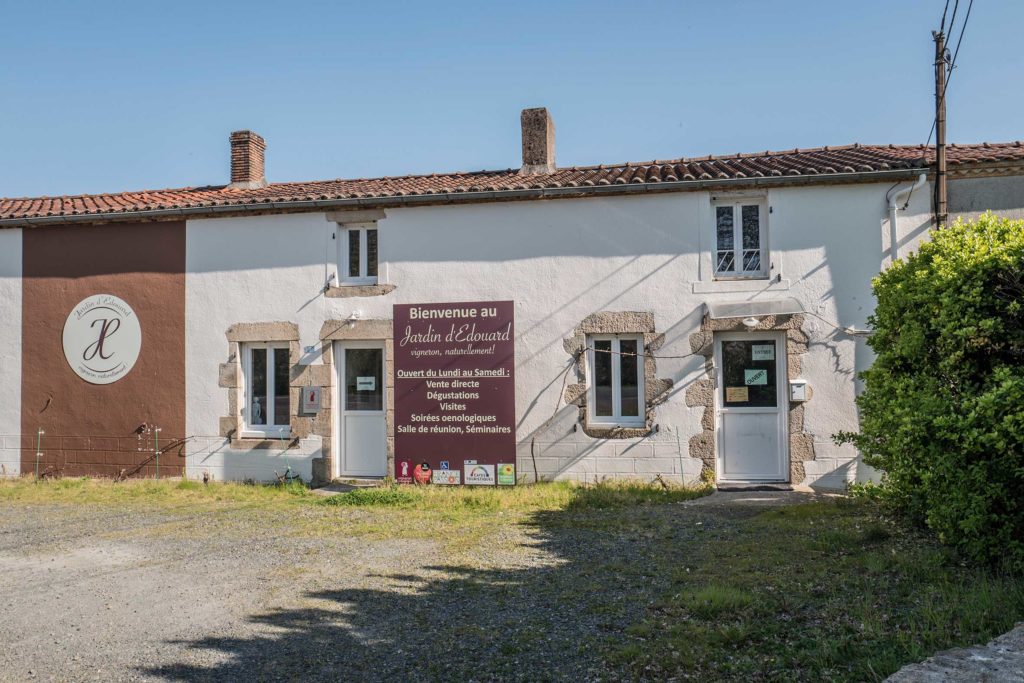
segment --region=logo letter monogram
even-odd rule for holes
[[[101,318],[93,321],[90,327],[94,328],[97,323],[101,323],[98,339],[88,346],[83,353],[83,360],[88,361],[93,359],[98,355],[101,359],[106,360],[111,356],[104,353],[104,343],[106,339],[114,334],[120,327],[121,323],[120,319],[105,319]]]
[[[111,294],[99,293],[85,298],[72,308],[65,322],[62,337],[64,355],[72,372],[87,383],[101,385],[110,384],[123,378],[132,368],[138,359],[141,348],[142,332],[137,315],[128,303]]]

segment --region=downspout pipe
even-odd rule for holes
[[[906,196],[908,197],[908,204],[910,194],[923,186],[927,181],[927,173],[922,173],[914,184],[906,188],[899,190],[891,195],[888,202],[889,214],[890,250],[891,261],[895,262],[898,257],[898,232],[897,227],[898,211],[902,209],[906,209],[906,205],[899,207],[899,200]]]

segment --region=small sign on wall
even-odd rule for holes
[[[464,463],[465,476],[464,480],[466,485],[495,485],[495,465],[482,463],[479,463],[475,460],[466,460]]]
[[[497,485],[504,486],[510,486],[515,485],[516,481],[515,469],[515,465],[511,463],[499,463],[497,466]]]
[[[461,473],[459,470],[439,469],[432,472],[433,483],[439,485],[459,485],[461,482]]]
[[[303,414],[315,414],[321,409],[321,387],[313,386],[302,387],[300,406]]]

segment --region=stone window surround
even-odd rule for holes
[[[610,354],[609,398],[611,402],[610,415],[596,415],[596,405],[590,404],[587,417],[589,425],[595,427],[637,427],[645,424],[645,417],[640,404],[646,405],[643,394],[638,393],[636,400],[628,402],[636,409],[636,416],[624,414],[625,404],[621,377],[624,358],[621,349],[622,342],[636,343],[638,356],[637,375],[637,389],[643,392],[645,384],[645,375],[642,365],[646,356],[643,335],[623,334],[587,334],[586,364],[588,368],[594,368],[599,356],[597,345],[602,342],[608,343]],[[591,381],[588,385],[588,402],[596,400],[597,386]],[[616,375],[620,377],[616,384]],[[614,410],[618,403],[618,411]]]
[[[334,342],[350,340],[383,342],[385,354],[384,380],[385,384],[385,422],[387,474],[393,476],[394,470],[394,366],[393,321],[389,319],[364,319],[362,320],[328,320],[322,325],[319,337],[322,343],[324,366],[330,376],[334,377]],[[314,480],[328,481],[334,478],[335,466],[333,448],[333,421],[328,417],[322,453],[324,457],[320,463],[314,461]]]
[[[585,434],[593,438],[616,439],[640,438],[650,435],[654,428],[655,408],[665,400],[673,385],[673,379],[656,377],[656,360],[652,354],[664,344],[665,334],[655,332],[654,314],[650,312],[611,312],[606,311],[588,315],[575,329],[570,337],[563,339],[563,348],[574,360],[578,382],[567,386],[564,397],[566,403],[578,406],[580,412],[579,421]],[[589,424],[587,400],[588,396],[586,340],[589,334],[627,334],[641,336],[643,340],[644,354],[645,421],[643,426],[632,427]]]
[[[290,383],[286,383],[283,389],[289,393],[289,412],[286,417],[288,425],[278,425],[276,420],[279,416],[275,414],[272,421],[270,412],[277,412],[275,399],[279,389],[276,385],[276,362],[280,359],[280,355],[286,355],[285,361],[289,374],[293,360],[289,342],[264,342],[248,341],[239,343],[239,361],[241,376],[238,381],[241,390],[239,404],[239,438],[262,440],[286,440],[291,438],[290,416],[291,418]],[[252,410],[247,398],[257,378],[253,365],[253,357],[256,351],[267,351],[263,375],[269,400],[267,406],[264,410],[266,419],[263,425],[255,425],[251,423],[252,416],[247,414],[247,409]],[[270,384],[274,384],[274,392],[270,390]],[[286,353],[279,354],[280,350]]]
[[[705,357],[705,376],[688,386],[685,393],[685,404],[692,408],[703,408],[701,423],[702,431],[689,439],[689,456],[703,461],[702,476],[712,481],[717,480],[717,449],[715,417],[715,400],[714,333],[730,331],[784,331],[786,335],[786,354],[788,379],[797,379],[801,373],[802,357],[808,350],[809,337],[802,329],[804,314],[765,316],[755,328],[747,328],[740,319],[726,319],[712,320],[705,314],[700,330],[689,336],[691,351]],[[813,435],[804,432],[804,406],[813,396],[812,388],[808,387],[807,401],[801,402],[788,402],[788,393],[785,397],[788,408],[788,438],[789,480],[790,484],[800,484],[806,477],[804,463],[814,460]]]
[[[322,365],[305,365],[298,362],[301,355],[298,327],[294,322],[270,322],[238,323],[231,326],[226,333],[228,344],[228,362],[220,364],[218,385],[227,390],[228,415],[220,418],[220,435],[229,439],[232,448],[241,450],[260,449],[287,449],[295,447],[301,439],[313,434],[329,437],[331,408],[330,391],[322,391],[320,410],[314,416],[300,414],[302,386],[319,386],[329,390],[331,382],[329,368]],[[283,439],[241,438],[241,404],[244,397],[244,381],[241,364],[241,345],[252,342],[287,344],[289,351],[289,413],[290,435]]]
[[[325,287],[324,294],[326,298],[355,298],[387,295],[396,289],[396,285],[389,283],[361,284],[341,284],[341,262],[336,264],[336,270],[333,282]],[[327,212],[325,216],[326,220],[337,224],[338,228],[334,234],[336,240],[340,239],[339,234],[347,225],[373,223],[376,227],[377,222],[386,218],[385,210],[375,209],[368,210],[348,210]],[[340,246],[335,252],[340,255]]]

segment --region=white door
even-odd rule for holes
[[[785,333],[737,333],[716,333],[715,340],[716,391],[718,446],[718,480],[725,482],[759,482],[788,480],[786,395]]]
[[[335,342],[335,363],[337,374],[335,401],[338,428],[336,432],[337,476],[382,477],[386,475],[387,458],[386,453],[384,347],[383,342]]]

